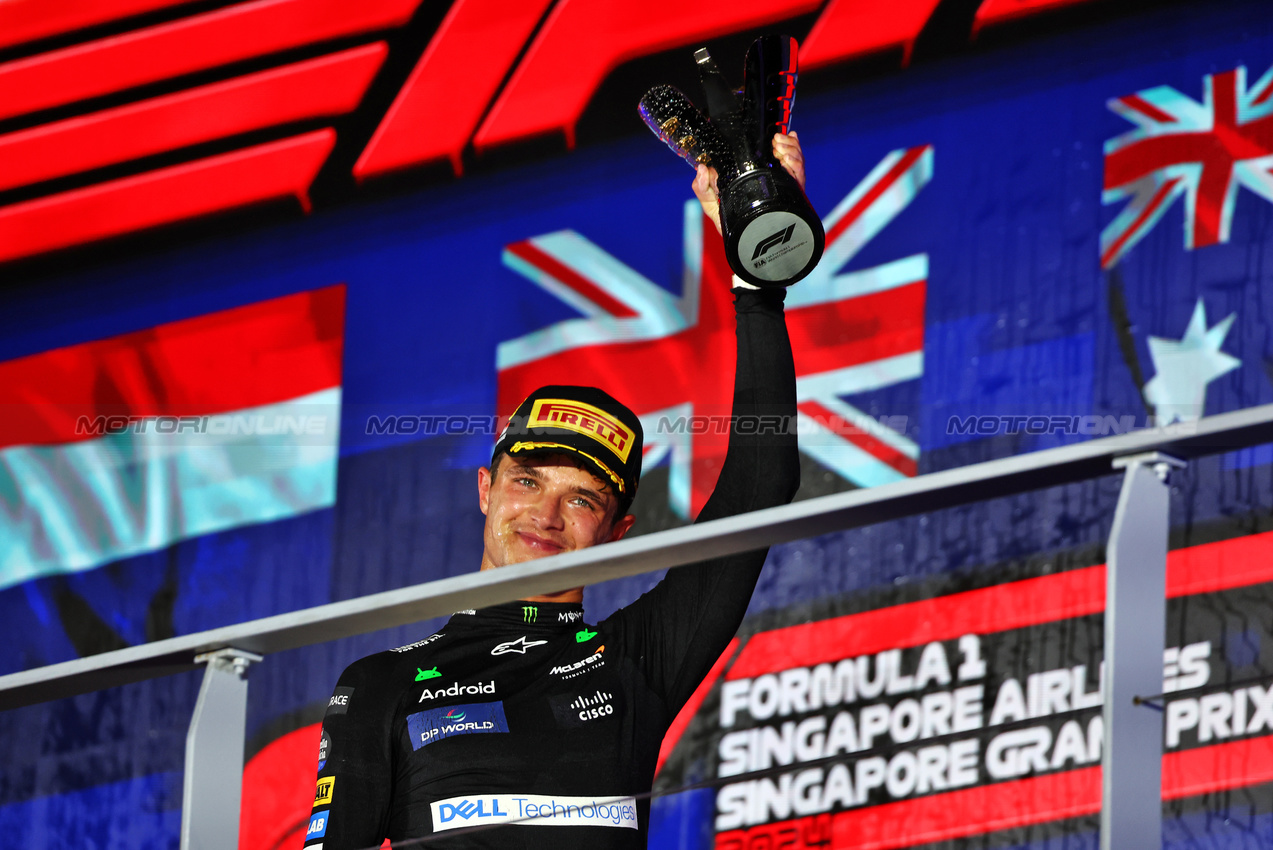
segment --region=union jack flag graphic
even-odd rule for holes
[[[640,415],[645,431],[644,470],[669,462],[669,504],[682,518],[697,514],[712,490],[726,451],[734,359],[731,277],[717,233],[692,200],[684,206],[683,281],[679,299],[576,232],[565,229],[506,246],[503,263],[584,314],[498,345],[498,411],[507,412],[536,387],[549,383],[589,383],[606,388]],[[794,347],[802,451],[858,486],[870,486],[916,475],[919,450],[914,440],[854,408],[841,398],[920,378],[923,368],[923,324],[928,263],[926,254],[917,254],[863,270],[836,273],[913,200],[933,174],[933,148],[927,145],[890,152],[824,219],[827,246],[820,266],[786,294],[787,320]]]
[[[1101,267],[1110,268],[1153,227],[1179,196],[1185,197],[1185,246],[1190,249],[1228,242],[1237,189],[1240,185],[1273,202],[1273,67],[1249,88],[1245,66],[1203,78],[1204,102],[1199,103],[1169,86],[1159,86],[1109,101],[1109,109],[1135,124],[1138,128],[1106,142],[1103,202],[1109,204],[1128,198],[1132,200],[1101,233]]]

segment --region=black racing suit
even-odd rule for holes
[[[655,588],[595,626],[585,624],[581,605],[517,602],[454,615],[440,632],[413,645],[369,656],[349,666],[340,678],[324,718],[316,798],[305,846],[345,850],[438,833],[440,847],[645,848],[649,802],[623,799],[649,790],[664,732],[737,631],[768,551],[759,550],[672,569]],[[697,520],[706,521],[788,502],[800,479],[795,434],[795,376],[779,291],[735,290],[738,353],[729,448],[715,490]],[[739,417],[760,417],[761,427],[738,428]],[[461,832],[452,829],[518,821],[490,829]],[[783,417],[784,429],[775,434],[774,417]]]

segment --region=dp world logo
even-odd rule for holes
[[[753,261],[760,257],[772,248],[790,241],[795,227],[794,223],[785,228],[761,240],[756,246],[751,258]]]
[[[409,715],[406,719],[413,750],[456,736],[475,734],[505,733],[509,731],[502,702],[466,704],[427,710]]]

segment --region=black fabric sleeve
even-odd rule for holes
[[[397,700],[384,687],[387,676],[375,674],[376,655],[350,665],[340,677],[324,717],[325,759],[319,768],[313,816],[325,816],[325,821],[317,825],[312,817],[305,844],[307,848],[321,844],[324,850],[358,850],[379,845],[386,836],[394,773],[392,746],[392,722]],[[330,789],[324,790],[324,782],[332,782]]]
[[[716,487],[697,519],[698,523],[790,502],[798,488],[800,476],[795,424],[795,373],[782,305],[785,289],[735,290],[737,357],[729,447]],[[681,708],[733,637],[744,616],[768,550],[763,549],[671,569],[656,587],[605,621],[620,640],[625,652],[636,661],[673,716]]]

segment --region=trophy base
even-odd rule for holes
[[[796,181],[781,166],[743,173],[721,191],[722,226],[728,263],[735,274],[748,283],[761,286],[788,286],[804,277],[815,267],[823,252],[825,236],[821,222]]]

